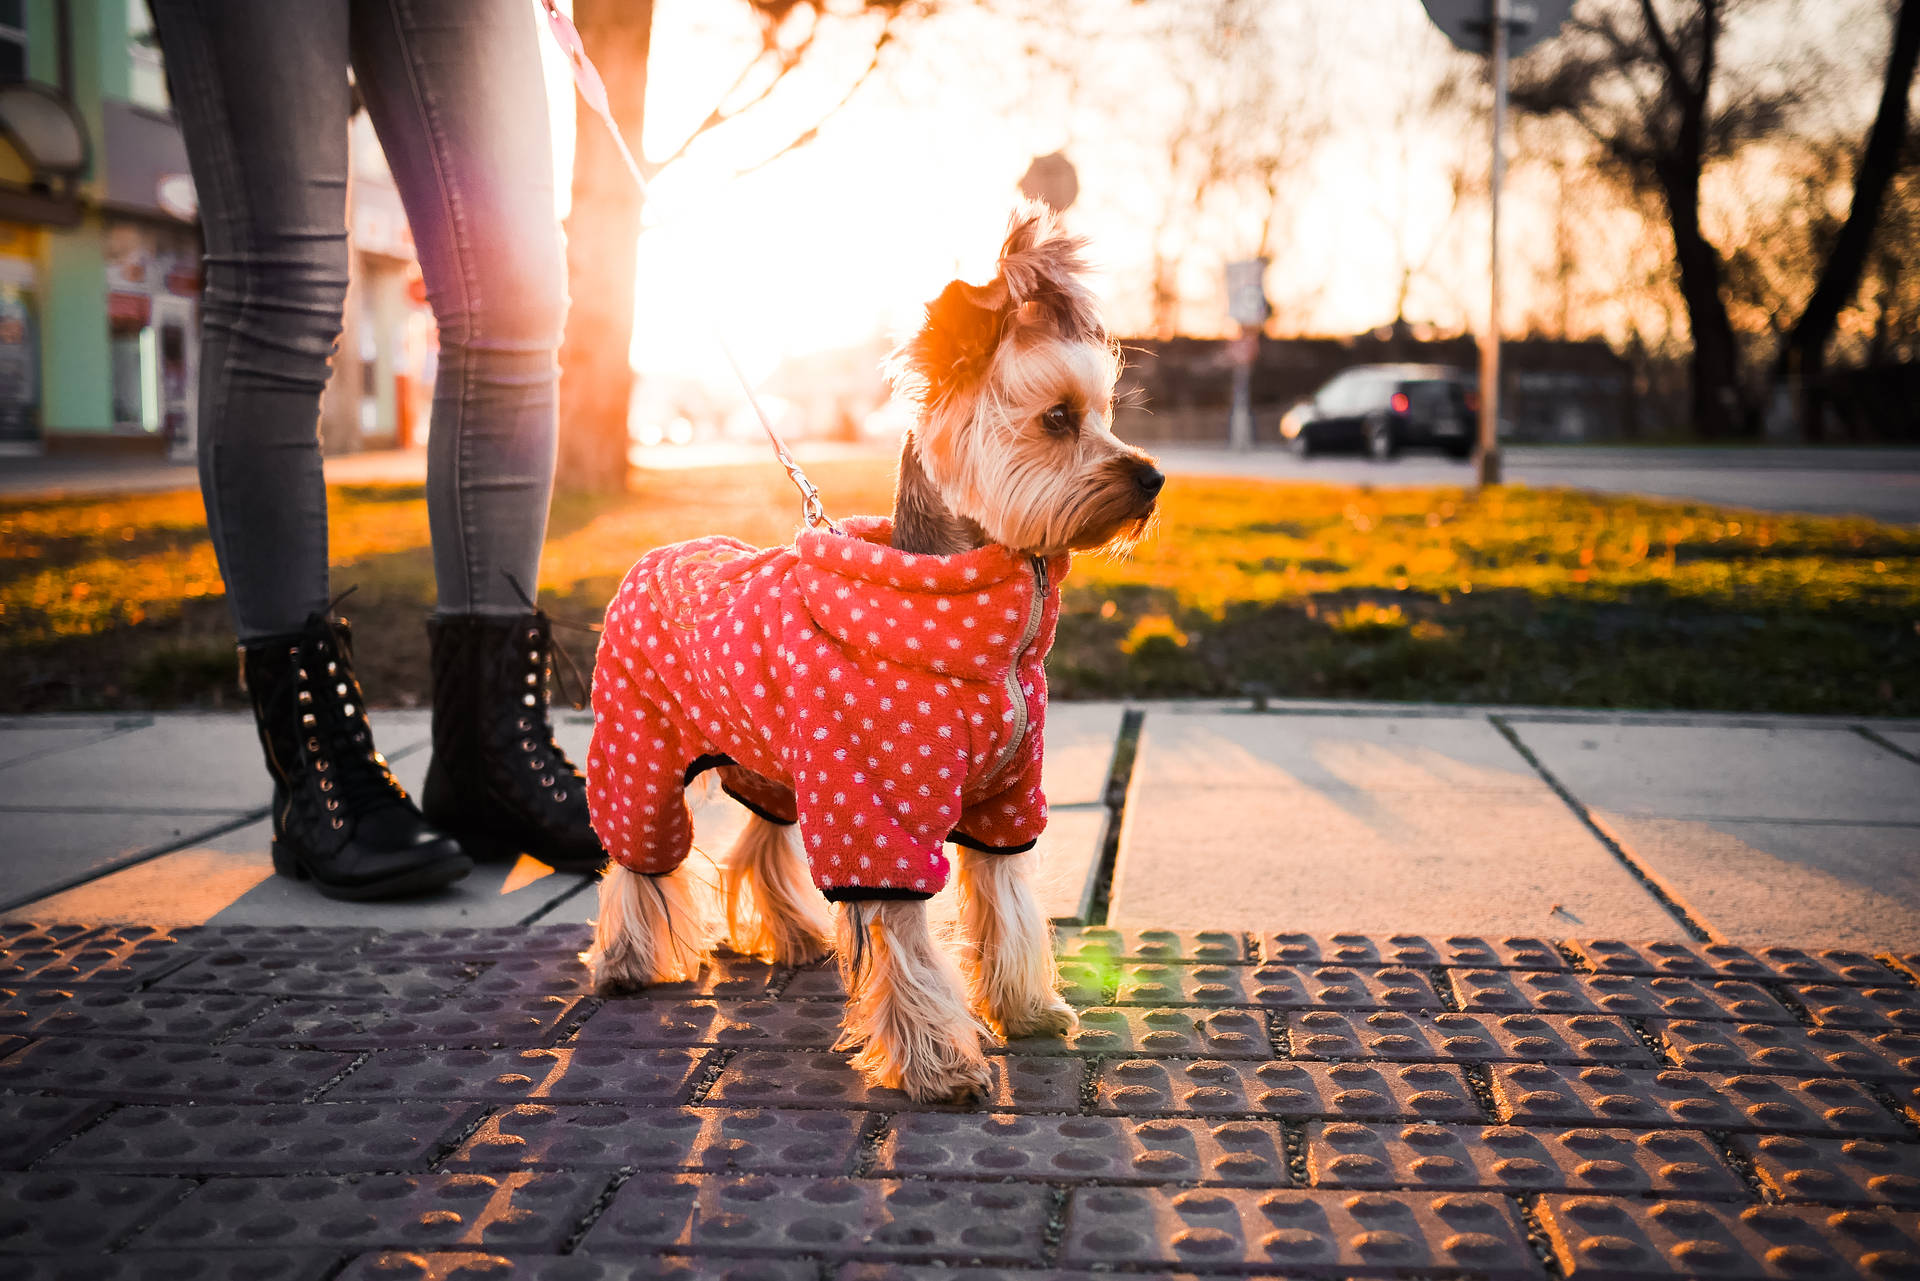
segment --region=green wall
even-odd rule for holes
[[[113,426],[109,329],[103,232],[95,215],[89,215],[77,228],[49,229],[43,279],[46,287],[41,307],[42,423],[45,432],[108,432]]]

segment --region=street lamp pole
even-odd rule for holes
[[[1491,67],[1494,91],[1490,185],[1490,293],[1486,328],[1481,344],[1479,445],[1477,463],[1479,485],[1486,486],[1501,484],[1501,465],[1498,432],[1500,408],[1501,338],[1501,273],[1500,206],[1505,174],[1505,124],[1508,107],[1508,73],[1511,0],[1488,0],[1491,13]]]

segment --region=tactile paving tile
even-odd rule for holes
[[[355,1062],[352,1054],[244,1046],[211,1047],[131,1041],[60,1038],[36,1042],[0,1062],[0,1087],[142,1103],[243,1102],[297,1102],[312,1094]]]
[[[1215,930],[1181,931],[1154,929],[1124,930],[1102,926],[1057,929],[1055,937],[1055,953],[1063,960],[1097,963],[1104,962],[1145,961],[1215,964],[1252,964],[1246,938],[1240,932]]]
[[[11,948],[16,946],[37,947],[59,947],[73,944],[101,929],[98,925],[66,922],[39,922],[28,920],[0,920],[0,948]]]
[[[1319,1006],[1359,1009],[1445,1009],[1427,974],[1407,968],[1356,969],[1342,966],[1305,967],[1270,964],[1257,966],[1173,965],[1148,963],[1124,965],[1119,976],[1115,1005],[1237,1005],[1292,1009]]]
[[[9,1259],[8,1281],[270,1281],[324,1281],[339,1265],[339,1256],[331,1251],[224,1251],[216,1253],[124,1252],[111,1255],[70,1252],[59,1257]]]
[[[320,1048],[373,1049],[396,1045],[489,1046],[545,1046],[555,1038],[561,1023],[578,1002],[573,997],[551,996],[464,996],[407,999],[325,998],[287,1000],[241,1033],[236,1040],[255,1043],[311,1045]]]
[[[325,1247],[341,1251],[396,1246],[447,1247],[459,1245],[553,1249],[564,1240],[608,1182],[607,1176],[525,1172],[499,1175],[475,1173],[393,1174],[336,1177],[290,1176],[210,1181],[200,1186],[135,1236],[130,1244],[135,1249],[220,1249],[276,1245],[282,1247]]]
[[[31,1037],[59,1035],[110,1038],[136,1038],[142,1041],[181,1041],[210,1042],[254,1020],[272,1004],[269,998],[224,993],[148,992],[80,987],[0,989],[0,1031]]]
[[[124,1107],[49,1157],[44,1167],[163,1174],[341,1173],[423,1169],[445,1144],[473,1122],[479,1111],[475,1105],[415,1102],[382,1105],[349,1103]]]
[[[488,993],[591,995],[594,991],[588,966],[577,955],[532,952],[524,955],[505,955],[485,968],[467,990]],[[764,995],[780,971],[761,962],[738,957],[718,956],[710,958],[697,980],[650,984],[644,992],[645,997],[677,999],[698,996],[736,998],[751,998]]]
[[[1447,971],[1450,985],[1462,1009],[1570,1014],[1601,1013],[1632,1017],[1668,1017],[1791,1024],[1797,1017],[1762,987],[1748,981],[1659,975],[1587,974],[1572,972],[1530,972],[1479,969]]]
[[[1807,1079],[1753,1075],[1714,1075],[1680,1071],[1520,1064],[1495,1066],[1490,1073],[1492,1090],[1501,1119],[1523,1124],[1593,1124],[1640,1127],[1687,1127],[1748,1131],[1782,1131],[1819,1134],[1904,1135],[1903,1128],[1872,1094],[1855,1082],[1826,1078]]]
[[[1323,1010],[1288,1015],[1289,1038],[1295,1055],[1325,1058],[1381,1058],[1479,1062],[1504,1060],[1652,1064],[1655,1060],[1624,1022],[1614,1017],[1591,1014],[1569,1015],[1441,1013],[1433,1016],[1388,1010],[1365,1015]]]
[[[1692,944],[1673,942],[1634,943],[1616,939],[1569,940],[1567,944],[1591,970],[1604,973],[1762,979],[1769,977],[1768,969],[1743,947],[1718,943]]]
[[[1794,987],[1789,990],[1821,1027],[1920,1031],[1920,990],[1912,987],[1844,987],[1823,984]]]
[[[787,981],[782,991],[782,999],[822,999],[845,1000],[846,992],[835,963],[831,960],[798,968]]]
[[[581,1242],[587,1252],[626,1252],[641,1248],[675,1247],[745,1253],[816,1253],[830,1257],[957,1256],[988,1260],[1025,1261],[1037,1257],[1053,1193],[1044,1185],[980,1182],[813,1179],[761,1176],[728,1179],[640,1174],[624,1184]]]
[[[815,1110],[680,1108],[651,1109],[610,1105],[519,1105],[490,1118],[444,1164],[450,1169],[636,1168],[662,1170],[681,1169],[739,1173],[847,1174],[852,1171],[865,1118],[864,1113]]]
[[[1063,1256],[1068,1264],[1172,1264],[1205,1269],[1259,1267],[1264,1269],[1417,1274],[1424,1276],[1542,1276],[1542,1269],[1527,1245],[1525,1232],[1505,1197],[1470,1193],[1404,1193],[1290,1190],[1258,1192],[1233,1189],[1103,1188],[1075,1190],[1070,1197]]]
[[[527,1101],[598,1102],[669,1105],[685,1100],[705,1065],[705,1051],[678,1049],[626,1050],[608,1047],[586,1048],[559,1047],[527,1049],[392,1050],[373,1052],[325,1095],[328,1100],[421,1098],[506,1103]]]
[[[1805,1277],[1911,1277],[1920,1271],[1914,1217],[1859,1209],[1841,1211],[1797,1206],[1751,1206],[1743,1209],[1695,1201],[1639,1201],[1557,1196],[1542,1198],[1537,1211],[1566,1275],[1574,1281],[1638,1281],[1642,1278],[1676,1276],[1754,1279]]]
[[[1837,1075],[1859,1079],[1906,1081],[1920,1079],[1920,1034],[1908,1032],[1856,1032],[1825,1028],[1782,1027],[1777,1025],[1714,1023],[1691,1020],[1650,1020],[1649,1029],[1664,1040],[1682,1068],[1700,1071],[1735,1071],[1746,1069],[1789,1075]]]
[[[187,1180],[110,1174],[83,1174],[64,1172],[0,1173],[0,1256],[102,1249],[189,1186]]]
[[[869,1087],[847,1061],[845,1053],[747,1051],[733,1058],[725,1067],[706,1099],[735,1106],[856,1107],[884,1111],[936,1107],[913,1103],[897,1090]],[[998,1111],[1062,1112],[1076,1110],[1088,1068],[1078,1058],[989,1055],[986,1060],[992,1078],[985,1106]],[[965,1105],[961,1110],[974,1111],[979,1105]]]
[[[1081,1011],[1079,1027],[1064,1037],[1039,1036],[1013,1039],[1007,1043],[1009,1051],[1025,1054],[1113,1053],[1117,1054],[1254,1058],[1270,1058],[1273,1052],[1263,1012],[1237,1008],[1158,1009],[1095,1007]]]
[[[425,930],[394,930],[377,932],[358,946],[367,956],[424,960],[498,961],[506,957],[535,954],[554,955],[575,955],[588,949],[592,941],[592,926],[580,923],[558,923],[530,926],[467,927]]]
[[[1565,960],[1552,943],[1540,938],[1513,936],[1494,938],[1458,935],[1439,938],[1409,934],[1373,935],[1354,933],[1316,934],[1290,932],[1266,935],[1262,942],[1262,959],[1269,963],[1366,967],[1415,966],[1419,967],[1460,966],[1546,970],[1565,968]]]
[[[153,929],[155,933],[168,932],[179,942],[204,952],[238,951],[255,954],[276,953],[334,956],[356,953],[383,936],[380,930],[372,928],[231,924],[183,927],[168,931],[156,927],[134,926],[133,930]]]
[[[1869,954],[1847,949],[1803,949],[1779,946],[1752,949],[1752,954],[1774,978],[1791,982],[1876,987],[1902,984],[1903,979],[1900,974]]]
[[[1637,1131],[1597,1129],[1545,1130],[1498,1126],[1364,1124],[1344,1121],[1311,1124],[1307,1131],[1307,1162],[1314,1185],[1372,1188],[1398,1187],[1526,1192],[1578,1191],[1625,1195],[1652,1193],[1745,1201],[1750,1192],[1705,1135],[1687,1130]]]
[[[49,1147],[66,1139],[106,1111],[110,1103],[60,1098],[0,1095],[0,1168],[19,1169],[41,1156]]]
[[[386,997],[440,997],[462,988],[479,973],[479,966],[469,963],[420,963],[349,956],[321,957],[271,953],[256,955],[229,951],[200,956],[156,982],[155,990],[191,990],[291,996]]]
[[[1920,1207],[1920,1144],[1864,1139],[1822,1139],[1772,1133],[1762,1136],[1740,1135],[1734,1142],[1752,1160],[1755,1170],[1778,1200],[1834,1203],[1875,1203],[1906,1208]]]
[[[359,1256],[339,1276],[338,1281],[818,1281],[819,1265],[810,1261],[764,1258],[732,1259],[703,1254],[697,1257],[662,1254],[625,1258],[558,1255],[448,1253],[391,1251]]]
[[[608,1001],[581,1023],[574,1040],[578,1045],[667,1046],[694,1044],[794,1048],[828,1048],[840,1037],[841,1008],[823,1002],[741,1001],[701,999],[635,999]]]
[[[1484,1120],[1483,1115],[1458,1067],[1436,1064],[1190,1061],[1137,1059],[1104,1064],[1097,1079],[1097,1110],[1117,1114],[1170,1113],[1190,1115],[1253,1114],[1288,1118],[1319,1117],[1424,1120]]]
[[[1277,1123],[1240,1120],[1215,1122],[1168,1118],[1141,1119],[1095,1116],[1052,1117],[915,1113],[898,1116],[880,1146],[875,1172],[917,1176],[1002,1178],[1025,1177],[1052,1181],[1171,1182],[1273,1186],[1290,1183],[1283,1138]]]
[[[187,960],[193,953],[179,947],[170,935],[144,930],[124,930],[116,928],[41,927],[0,942],[0,985],[132,984],[148,980]]]

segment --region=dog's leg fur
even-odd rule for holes
[[[840,970],[848,993],[843,1042],[861,1046],[850,1062],[874,1084],[898,1089],[920,1103],[966,1103],[985,1096],[992,1079],[979,1042],[984,1029],[966,1007],[961,976],[950,956],[935,941],[928,925],[924,901],[866,901],[835,904],[836,939]]]
[[[656,983],[697,979],[712,939],[701,889],[689,865],[683,862],[677,869],[657,877],[636,873],[617,863],[609,863],[598,886],[599,908],[593,945],[585,957],[596,990],[608,994]]]
[[[829,949],[828,936],[831,929],[824,902],[811,882],[796,826],[776,824],[754,814],[720,866],[720,895],[729,944],[736,953],[760,958],[774,965],[807,964],[824,956]]]
[[[967,977],[970,1006],[1000,1035],[1009,1039],[1025,1036],[1063,1034],[1077,1025],[1077,1015],[1059,994],[1059,970],[1053,953],[1050,927],[1035,898],[1029,876],[1030,853],[1005,855],[960,848],[957,885],[962,968]]]

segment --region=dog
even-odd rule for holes
[[[1145,533],[1165,480],[1152,457],[1116,438],[1110,426],[1119,359],[1085,279],[1082,241],[1065,234],[1042,206],[1017,208],[990,283],[951,282],[927,308],[924,325],[888,361],[893,390],[913,412],[900,457],[893,515],[802,531],[791,546],[763,549],[720,536],[655,549],[634,565],[609,607],[591,692],[596,722],[587,765],[593,823],[610,855],[588,962],[597,990],[612,992],[696,977],[711,945],[710,915],[730,949],[780,965],[806,964],[834,952],[848,993],[841,1043],[868,1080],[928,1103],[981,1098],[991,1084],[982,1037],[1063,1034],[1074,1026],[1026,864],[1047,815],[1040,779],[1046,687],[1043,668],[1072,551],[1127,547]],[[751,817],[721,865],[716,904],[686,866],[692,838],[684,787],[709,768]],[[958,960],[934,941],[924,904],[949,878],[948,842],[958,849]]]

